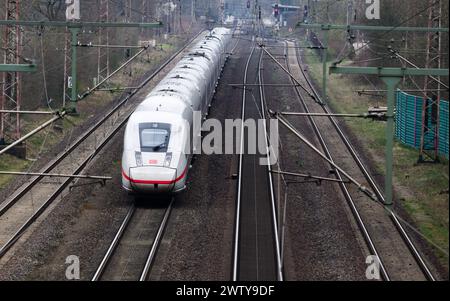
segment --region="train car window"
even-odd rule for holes
[[[145,123],[139,125],[139,130],[141,150],[143,152],[167,152],[169,142],[171,133],[171,129],[170,124],[160,123]]]

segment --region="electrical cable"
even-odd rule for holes
[[[115,0],[108,0],[111,2],[115,4],[118,8],[122,8],[122,7],[136,13],[140,15],[148,18],[153,21],[157,22],[161,22],[160,21],[153,17],[148,15],[148,14],[142,12],[127,5],[119,2]]]
[[[369,41],[359,48],[355,50],[355,53],[363,49],[369,45],[373,43],[372,42],[376,41],[380,38],[390,33],[399,27],[410,21],[423,13],[439,2],[439,0],[438,0],[428,5],[423,9],[418,12],[412,16],[401,22],[395,26],[388,30],[384,32],[374,39],[370,41]]]

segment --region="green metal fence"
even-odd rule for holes
[[[422,112],[423,98],[403,92],[398,90],[397,94],[396,109],[396,127],[395,134],[397,139],[404,144],[419,149],[420,147],[421,132],[422,120]],[[440,123],[438,143],[438,147],[440,155],[445,156],[448,160],[449,156],[449,102],[441,99],[440,106]],[[428,120],[431,126],[431,112],[429,112]],[[425,140],[433,140],[433,137],[425,137]]]

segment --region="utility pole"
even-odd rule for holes
[[[108,47],[102,48],[104,47],[98,47],[98,65],[97,82],[101,82],[105,78],[109,76],[110,72],[110,52]],[[99,15],[99,22],[110,22],[109,11],[109,0],[100,0]],[[110,41],[109,28],[99,28],[99,45],[104,45],[108,46]]]
[[[438,76],[438,81],[433,80],[430,76],[426,76],[424,86],[424,97],[422,109],[422,121],[420,146],[419,163],[430,162],[439,162],[439,138],[440,116],[440,107],[441,91],[440,79]],[[427,35],[427,51],[425,68],[441,68],[441,59],[442,41],[440,32],[429,32]],[[429,0],[430,10],[429,8],[428,28],[441,27],[442,6],[440,0]]]
[[[128,0],[127,11],[127,22],[131,22],[132,20],[132,0]]]
[[[347,0],[347,19],[346,17],[347,26],[353,24],[355,17],[354,8],[354,4],[353,0]],[[355,53],[354,50],[354,46],[353,44],[355,40],[356,37],[353,31],[349,30],[348,31],[348,38],[347,36],[349,47],[352,51],[352,57]]]
[[[448,76],[448,69],[426,69],[393,68],[371,67],[340,67],[335,65],[330,68],[330,73],[335,74],[354,74],[377,75],[385,84],[387,88],[387,108],[386,145],[385,169],[386,173],[385,178],[385,206],[393,206],[393,186],[392,182],[393,176],[393,156],[394,134],[394,111],[396,92],[396,87],[404,76]]]
[[[323,42],[322,44],[324,49],[322,49],[322,63],[323,68],[322,73],[323,77],[322,82],[322,101],[326,103],[327,101],[327,76],[328,60],[328,56],[329,34],[329,30],[324,30],[323,33],[324,34],[323,38]],[[326,11],[327,23],[329,23],[329,3],[327,0],[326,7]]]
[[[321,24],[304,24],[300,22],[296,26],[307,29],[319,29],[324,31],[324,36],[322,44],[323,45],[322,66],[323,64],[322,73],[323,78],[322,81],[322,96],[325,103],[326,99],[327,91],[326,93],[327,86],[326,82],[327,78],[327,74],[328,64],[327,59],[329,30],[342,30],[351,31],[355,30],[372,31],[379,31],[388,32],[392,31],[419,32],[435,33],[448,32],[448,28],[434,27],[411,27],[401,26],[397,27],[387,26],[380,26],[358,25],[343,25]]]
[[[353,7],[353,0],[347,0],[347,9],[346,24],[349,25],[353,23],[354,10]]]
[[[317,14],[316,5],[316,1],[314,0],[308,0],[308,5],[310,8],[310,13],[311,17],[309,21],[309,23],[315,23],[317,19],[317,17],[316,12]]]
[[[182,34],[183,33],[182,20],[182,4],[181,0],[178,0],[178,3],[176,7],[176,14],[175,18],[176,18],[174,22],[176,22],[177,29],[176,33],[178,34]]]
[[[124,8],[125,10],[125,23],[131,23],[132,21],[132,9],[133,11],[132,4],[133,6],[132,0],[127,0]],[[125,50],[124,48],[124,56],[127,61],[131,56],[131,50],[130,48],[126,48]],[[132,75],[132,69],[131,65],[123,70],[124,74],[126,74],[131,77]],[[126,35],[125,41],[126,45],[131,45],[131,35]],[[140,12],[143,13],[143,11]]]
[[[62,105],[64,108],[69,101],[70,103],[70,96],[67,91],[71,88],[72,81],[68,79],[71,79],[71,72],[70,74],[71,66],[71,37],[70,32],[68,28],[67,27],[65,33],[64,54],[64,73],[63,94]]]
[[[0,93],[0,105],[2,110],[20,111],[21,107],[21,77],[20,72],[14,71],[4,71],[2,78],[2,83]],[[21,56],[22,39],[21,28],[19,25],[13,25],[9,26],[6,26],[3,32],[3,41],[4,53],[3,60],[4,64],[19,64]],[[5,145],[7,139],[16,140],[21,137],[20,125],[20,114],[16,114],[0,113],[0,145]],[[20,0],[5,0],[5,20],[19,20],[20,16]]]
[[[77,92],[77,58],[78,34],[82,28],[107,28],[111,27],[116,28],[156,28],[162,26],[162,22],[150,23],[135,23],[99,22],[63,21],[37,21],[15,20],[0,20],[0,26],[17,26],[40,27],[59,27],[68,28],[71,34],[71,43],[72,55],[71,64],[72,84],[70,104],[69,108],[65,108],[67,113],[76,114],[76,106],[79,99]],[[78,2],[73,2],[69,0],[73,4]],[[10,1],[15,3],[17,1]]]
[[[171,25],[171,1],[169,0],[166,1],[167,13],[167,32],[165,33],[170,34],[172,30]]]
[[[222,25],[225,20],[225,5],[224,0],[220,0],[220,12],[219,16],[220,18],[220,22]]]
[[[71,30],[66,26],[65,36],[64,55],[64,73],[63,94],[63,98],[62,100],[63,104],[63,108],[65,108],[67,103],[71,103],[70,102],[74,94],[69,95],[68,91],[70,88],[73,92],[74,83],[76,83],[76,75],[74,81],[72,69],[72,62],[73,58],[71,50],[73,41],[72,36]],[[66,22],[76,21],[80,19],[80,4],[79,0],[74,1],[72,0],[66,0]]]

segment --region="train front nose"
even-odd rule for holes
[[[130,168],[130,180],[132,188],[136,191],[147,193],[159,193],[172,192],[174,188],[176,180],[177,173],[176,169],[165,167],[149,166],[140,167]]]

